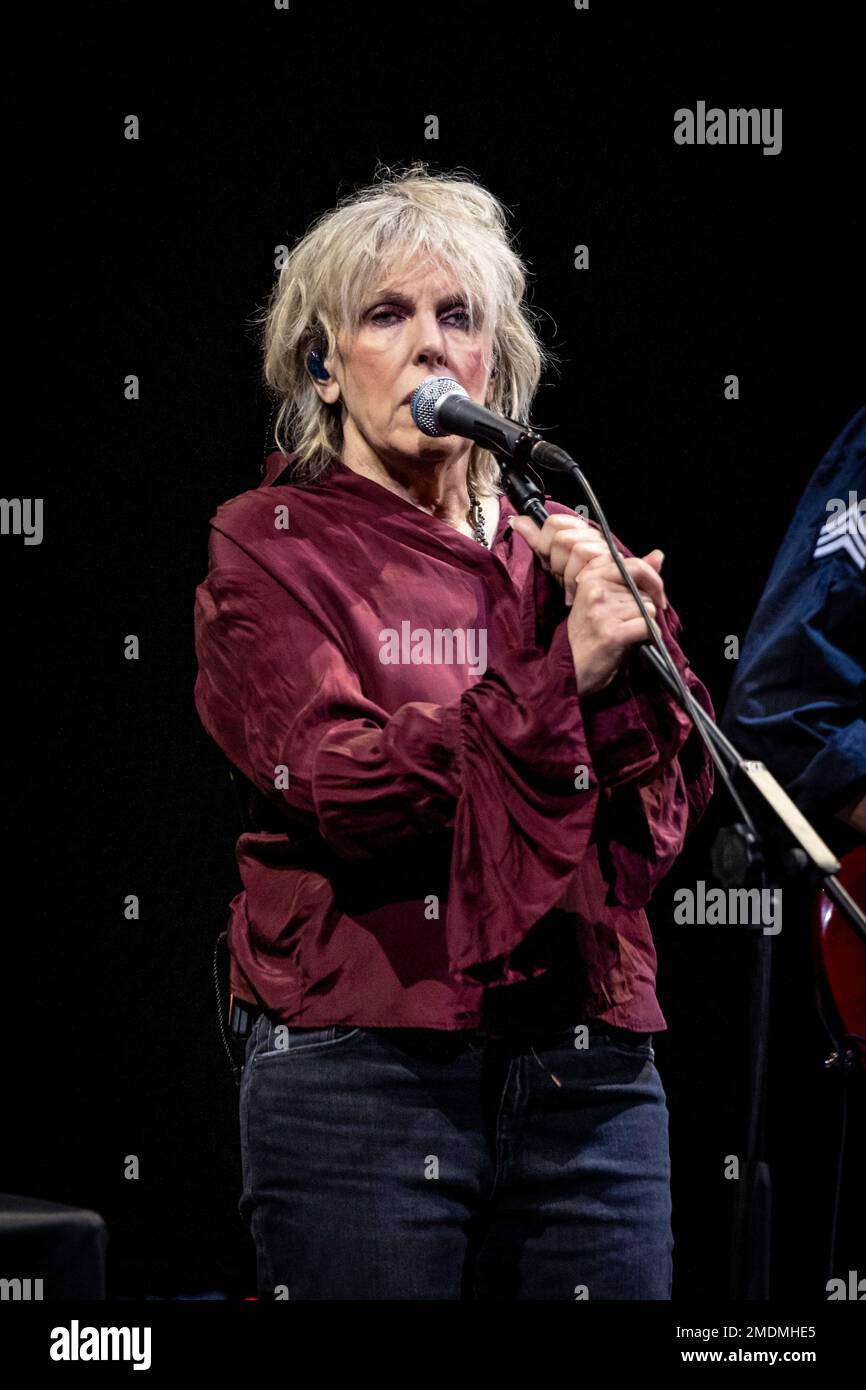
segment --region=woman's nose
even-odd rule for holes
[[[434,318],[430,321],[419,321],[417,328],[417,337],[414,354],[416,361],[430,363],[443,362],[446,357],[446,348],[444,332],[441,326]]]

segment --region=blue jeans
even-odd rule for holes
[[[670,1299],[673,1250],[666,1092],[654,1064],[652,1036],[590,1022],[588,1047],[576,1046],[575,1029],[504,1035],[481,1030],[377,1029],[338,1025],[310,1029],[280,1024],[262,1013],[248,1040],[239,1096],[243,1192],[237,1207],[255,1242],[259,1296],[308,1300],[485,1300]]]

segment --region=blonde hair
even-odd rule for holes
[[[401,171],[378,165],[373,183],[339,199],[336,206],[321,215],[291,250],[264,309],[252,321],[262,326],[263,377],[279,405],[273,436],[280,451],[296,453],[289,470],[292,482],[313,481],[341,454],[343,440],[340,402],[329,406],[317,393],[306,367],[307,353],[317,346],[325,358],[335,352],[339,332],[359,325],[362,306],[380,275],[422,257],[455,273],[473,329],[485,328],[491,336],[497,369],[490,409],[525,422],[544,367],[555,361],[555,354],[543,347],[533,325],[533,313],[524,302],[528,269],[511,244],[504,205],[469,175],[433,172],[419,159]],[[501,492],[501,467],[490,452],[473,443],[468,462],[468,479],[480,493]]]

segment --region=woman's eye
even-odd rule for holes
[[[375,312],[371,315],[371,321],[378,323],[383,322],[387,319],[397,317],[396,312],[382,309]],[[469,313],[464,309],[449,311],[447,318],[456,318],[459,322],[461,326],[466,326],[469,321]]]

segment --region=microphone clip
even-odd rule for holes
[[[519,514],[532,515],[540,505],[544,510],[545,493],[542,480],[529,463],[524,460],[520,461],[501,450],[495,448],[491,450],[499,463],[502,476],[502,482],[506,492]]]

